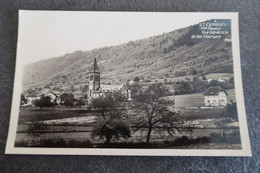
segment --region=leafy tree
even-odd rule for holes
[[[174,100],[169,97],[170,93],[166,85],[161,83],[157,83],[151,85],[146,89],[140,92],[133,97],[133,108],[136,112],[138,121],[135,125],[137,129],[143,130],[147,131],[146,139],[146,143],[149,144],[152,131],[155,130],[160,130],[167,131],[171,135],[175,133],[180,130],[179,128],[179,124],[185,124],[182,122],[182,114],[174,112],[170,109],[174,106]]]
[[[217,80],[213,80],[209,83],[209,87],[212,86],[219,86],[220,85],[218,81]]]
[[[51,107],[55,105],[51,102],[51,97],[47,96],[42,96],[39,100],[35,100],[34,105],[37,107],[43,108],[44,107]]]
[[[63,93],[63,95],[62,93],[60,97],[61,101],[61,104],[67,107],[71,107],[74,106],[75,98],[74,100],[74,95],[71,93]]]
[[[192,88],[189,82],[182,81],[180,82],[176,82],[174,86],[174,93],[177,94],[186,94],[191,92],[192,90]]]
[[[20,105],[27,104],[28,101],[27,100],[23,94],[21,94],[21,100]]]
[[[233,84],[234,86],[234,77],[232,77],[229,79],[229,83]]]
[[[124,116],[126,116],[127,112],[126,113],[125,105],[127,98],[119,92],[115,92],[105,95],[107,96],[97,98],[92,101],[92,105],[99,113],[99,114],[96,118],[94,126],[92,133],[92,136],[99,136],[101,140],[105,138],[105,143],[108,144],[113,140],[118,140],[119,138],[123,138],[125,139],[130,137],[130,130],[128,125],[123,119]]]
[[[129,126],[124,122],[120,120],[112,119],[111,118],[106,120],[107,119],[100,118],[98,120],[97,118],[95,125],[94,124],[94,129],[92,133],[93,136],[99,136],[101,140],[102,139],[105,138],[105,143],[108,144],[114,139],[115,140],[117,140],[121,138],[127,139],[127,138],[131,137],[130,132]]]
[[[135,83],[136,82],[140,81],[140,79],[137,75],[134,79]]]
[[[227,113],[227,117],[229,117],[237,121],[238,121],[238,119],[237,106],[236,101],[231,100],[231,102],[229,105],[228,103],[226,107]]]
[[[86,85],[82,87],[81,90],[82,93],[86,93],[88,90],[88,85]]]
[[[75,104],[77,107],[80,107],[85,105],[85,101],[84,103],[83,98],[82,100],[81,98],[77,100]]]
[[[67,107],[68,108],[69,107],[73,107],[74,105],[73,101],[69,100],[65,100],[63,103],[63,105]]]
[[[193,81],[190,83],[191,89],[190,93],[194,93],[203,92],[209,87],[207,87],[208,83],[205,81],[199,80],[199,78],[195,77],[194,77]]]

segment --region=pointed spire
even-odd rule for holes
[[[94,58],[94,68],[93,66],[94,70],[95,70],[97,66],[96,58]]]
[[[92,71],[95,72],[99,71],[99,68],[97,64],[96,58],[95,57],[93,67]]]

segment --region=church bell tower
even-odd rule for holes
[[[94,96],[95,91],[97,91],[100,87],[100,73],[99,68],[96,61],[96,59],[95,57],[93,65],[89,73],[89,85],[88,98],[93,98]]]

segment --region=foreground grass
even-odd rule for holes
[[[51,109],[21,109],[19,115],[19,119],[18,123],[21,124],[32,121],[39,121],[50,120],[75,117],[87,116],[91,116],[95,114],[95,112],[90,110],[82,109],[59,109],[53,108]]]
[[[103,143],[100,141],[95,143],[87,139],[86,140],[68,139],[63,138],[59,137],[55,137],[47,139],[34,140],[26,141],[24,140],[20,141],[16,141],[15,146],[18,147],[34,147],[57,148],[179,148],[186,149],[184,148],[190,149],[194,148],[199,149],[199,148],[204,149],[241,149],[241,143],[240,139],[239,132],[234,132],[234,133],[221,137],[220,134],[214,133],[207,137],[207,136],[198,137],[194,138],[185,136],[179,137],[174,140],[170,141],[166,140],[159,142],[153,142],[149,144],[142,142],[126,142],[128,141],[120,142],[115,142],[107,144]]]

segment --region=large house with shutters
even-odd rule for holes
[[[228,99],[228,95],[226,91],[219,86],[211,86],[213,87],[209,87],[204,93],[204,96],[205,106],[226,106],[227,104]]]

